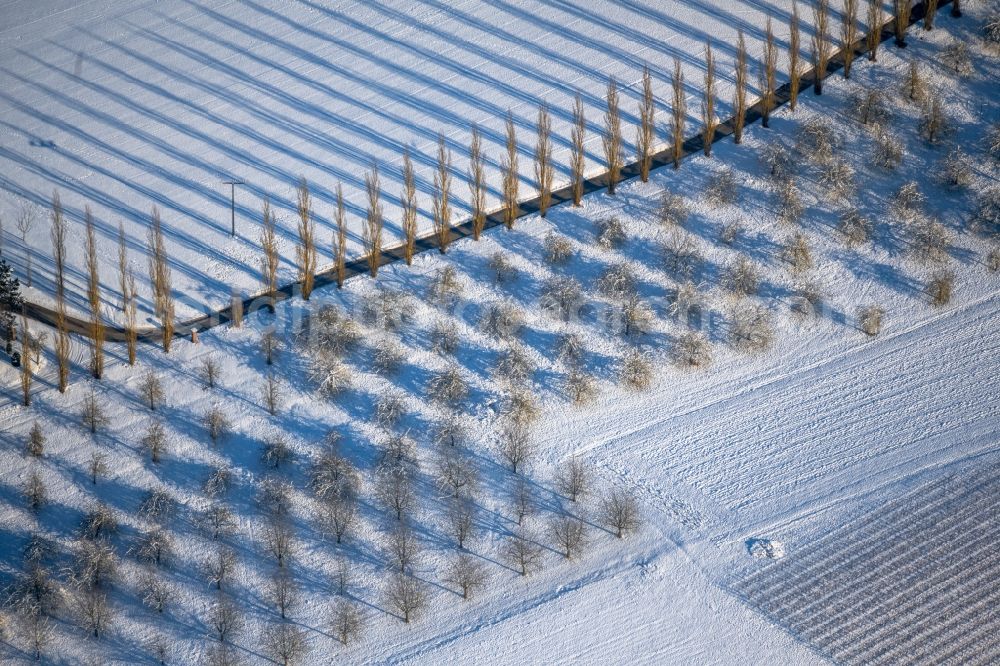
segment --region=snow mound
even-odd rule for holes
[[[749,539],[747,543],[748,550],[751,556],[758,559],[766,558],[769,559],[779,559],[785,556],[785,551],[784,544],[780,541],[765,539]]]

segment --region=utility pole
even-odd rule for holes
[[[223,184],[230,185],[231,191],[231,236],[235,237],[235,186],[245,184],[245,180],[233,178],[229,180],[223,181]]]

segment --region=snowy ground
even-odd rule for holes
[[[214,596],[197,570],[212,545],[196,521],[208,504],[201,483],[217,464],[232,468],[236,481],[227,501],[239,518],[239,532],[227,540],[240,555],[239,575],[228,592],[247,613],[247,630],[234,641],[242,661],[267,664],[260,628],[279,622],[265,591],[274,564],[261,545],[263,519],[254,499],[254,487],[269,473],[259,461],[262,441],[284,432],[297,457],[282,473],[296,488],[294,574],[303,595],[290,617],[307,633],[310,663],[572,662],[593,663],[819,663],[830,659],[830,644],[808,632],[817,615],[772,603],[757,593],[769,585],[775,597],[801,588],[800,571],[829,563],[835,547],[866,551],[903,533],[911,541],[948,535],[949,526],[892,522],[892,506],[919,512],[925,489],[948,488],[972,531],[995,536],[994,500],[967,493],[963,483],[988,488],[998,457],[999,278],[983,266],[992,244],[969,224],[977,189],[997,180],[997,165],[972,138],[999,118],[997,58],[979,47],[980,7],[958,22],[941,13],[934,32],[913,31],[905,53],[886,47],[876,65],[858,61],[852,83],[830,79],[821,98],[806,94],[797,112],[779,111],[769,130],[753,126],[743,146],[721,143],[710,160],[701,157],[621,187],[617,196],[593,195],[578,210],[567,207],[453,246],[447,256],[422,255],[411,269],[398,265],[303,302],[282,303],[276,319],[281,334],[322,302],[338,303],[357,315],[381,286],[411,295],[415,314],[398,335],[366,326],[367,342],[347,359],[355,375],[353,386],[334,400],[318,398],[299,350],[283,349],[274,370],[283,381],[284,407],[273,417],[261,408],[260,332],[271,320],[206,332],[197,345],[179,342],[169,356],[146,348],[136,369],[123,364],[120,347],[97,390],[113,422],[93,439],[78,424],[87,390],[85,345],[76,346],[73,385],[66,396],[56,393],[51,359],[39,375],[33,408],[20,408],[17,375],[4,366],[1,412],[0,569],[7,581],[21,569],[21,549],[37,530],[59,543],[57,565],[68,565],[81,517],[97,500],[110,505],[123,525],[113,542],[123,562],[112,600],[119,616],[109,637],[88,641],[67,608],[57,611],[52,661],[134,663],[149,658],[148,643],[157,632],[169,637],[175,663],[196,663],[207,650],[207,616]],[[469,448],[482,474],[478,538],[470,550],[486,562],[492,581],[476,599],[463,603],[440,575],[454,547],[443,524],[445,503],[430,477],[435,453],[425,434],[442,415],[426,401],[426,380],[454,361],[472,388],[464,418],[473,434]],[[373,405],[386,392],[398,393],[409,409],[403,423],[417,442],[422,471],[417,526],[426,554],[415,572],[432,590],[429,610],[408,626],[388,611],[381,591],[387,579],[384,531],[391,522],[373,496],[370,478],[385,437],[373,421]],[[495,406],[511,391],[489,375],[496,358],[509,346],[523,350],[537,366],[529,384],[544,410],[532,433],[541,453],[528,472],[540,510],[531,527],[548,548],[541,572],[523,579],[502,558],[503,541],[513,528],[507,493],[512,480],[495,455]],[[304,476],[323,436],[332,427],[345,435],[345,451],[365,475],[361,531],[344,549],[355,573],[350,593],[364,606],[367,624],[360,642],[343,648],[329,631],[334,544],[319,530]],[[838,154],[855,160],[857,194],[848,201],[820,197],[817,169],[800,161],[799,180],[807,210],[799,227],[777,221],[778,205],[758,161],[764,145],[777,141],[791,148],[809,118],[825,119],[844,133]],[[693,209],[685,228],[700,253],[705,312],[698,327],[712,344],[713,363],[700,372],[675,368],[670,351],[687,327],[669,314],[669,297],[678,284],[658,248],[667,233],[656,223],[655,208],[664,189],[685,195]],[[588,549],[572,562],[561,557],[544,531],[548,517],[567,510],[593,521],[596,496],[577,507],[553,492],[552,473],[576,454],[594,471],[596,495],[618,486],[637,494],[646,521],[641,533],[622,541],[592,525]],[[135,513],[148,490],[163,486],[180,504],[169,526],[177,540],[177,556],[160,574],[176,591],[163,617],[143,606],[138,590],[142,569],[126,551],[150,524]],[[752,258],[763,272],[760,294],[748,299],[771,312],[777,336],[769,352],[746,356],[726,342],[735,300],[719,286],[719,277],[740,252]],[[910,256],[911,229],[885,212],[894,191],[913,178],[928,198],[927,213],[941,221],[955,239],[946,263],[929,267]],[[906,154],[899,169],[888,172],[865,163],[869,134],[853,119],[851,95],[863,86],[886,89]],[[627,340],[600,320],[615,304],[593,286],[603,272],[624,260],[657,317],[646,334]],[[920,111],[896,92],[911,56],[942,91],[955,131],[943,145],[929,146],[916,133]],[[797,228],[807,236],[826,301],[815,318],[792,314],[798,281],[780,255],[787,236]],[[580,334],[602,393],[590,404],[574,407],[560,390],[568,369],[553,352],[563,332]],[[588,307],[568,325],[542,312],[537,303],[546,278],[570,274],[584,285]],[[487,305],[506,300],[523,310],[525,329],[513,344],[490,337],[478,325]],[[630,391],[617,382],[618,364],[632,346],[642,346],[653,358],[657,376],[648,391]],[[931,177],[955,141],[965,143],[975,182],[963,190],[948,190]],[[872,243],[848,250],[835,226],[851,202],[875,223]],[[453,265],[466,285],[453,312],[427,302],[428,288],[443,267]],[[713,207],[700,195],[711,176],[728,164],[740,186],[738,203]],[[140,450],[137,441],[153,418],[163,419],[172,440],[164,463],[156,467]],[[387,379],[371,371],[370,348],[396,337],[406,352],[402,370]],[[973,45],[975,70],[961,80],[935,61],[956,36]],[[932,308],[923,289],[929,274],[945,266],[956,273],[956,296],[946,307]],[[156,417],[139,403],[137,386],[150,366],[163,377],[168,398]],[[44,474],[52,502],[36,516],[26,509],[19,488],[33,468]],[[212,403],[232,414],[235,434],[211,448],[200,419]],[[888,313],[882,335],[870,339],[856,329],[856,307],[879,303]],[[614,215],[629,236],[621,248],[606,250],[595,245],[596,222]],[[463,335],[453,359],[430,351],[431,329],[440,320]],[[542,242],[550,230],[572,241],[575,254],[565,266],[548,264]],[[23,455],[23,440],[35,419],[43,423],[50,443],[41,461]],[[748,539],[782,541],[786,558],[771,563],[749,557]],[[520,269],[516,281],[496,286],[487,263],[500,250]],[[219,390],[205,391],[197,376],[198,363],[210,354],[223,365]],[[108,453],[112,471],[94,487],[86,476],[86,462],[96,449]],[[26,659],[24,639],[12,617],[3,657]],[[902,625],[938,641],[942,626],[917,613]],[[866,607],[879,600],[879,585],[863,585],[848,599]],[[991,624],[973,608],[968,628],[949,649]],[[731,247],[718,242],[723,227],[736,221],[743,229]],[[926,579],[948,575],[936,550]],[[957,563],[982,543],[956,540]],[[995,658],[985,646],[963,660],[986,663]],[[154,11],[194,12],[192,7],[162,3]],[[850,527],[874,524],[889,533],[850,532]],[[995,577],[981,585],[987,599],[996,592]],[[832,590],[854,569],[843,567]],[[873,619],[859,612],[860,632]],[[209,211],[197,196],[188,205]]]

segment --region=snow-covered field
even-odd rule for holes
[[[683,60],[692,119],[697,113],[705,41],[712,40],[719,68],[720,117],[728,117],[736,30],[744,29],[753,64],[759,56],[766,13],[773,15],[780,46],[786,46],[790,0],[739,3],[699,0],[672,2],[668,11],[655,1],[587,2],[395,0],[391,2],[203,2],[157,0],[123,3],[9,3],[0,19],[0,185],[4,240],[14,261],[25,262],[15,221],[24,200],[47,208],[54,188],[59,190],[71,227],[69,278],[83,290],[83,207],[90,205],[97,222],[107,303],[118,302],[116,271],[118,222],[123,222],[141,290],[146,293],[146,234],[152,205],[161,208],[181,317],[227,302],[231,290],[260,291],[258,241],[262,202],[267,197],[280,215],[281,283],[295,277],[295,186],[303,176],[312,184],[323,265],[329,264],[335,187],[342,182],[348,205],[351,254],[358,254],[365,203],[364,174],[375,162],[381,170],[387,219],[387,243],[398,237],[403,149],[411,148],[422,207],[420,229],[429,229],[431,188],[439,132],[453,152],[456,216],[467,216],[469,196],[464,184],[471,127],[477,123],[483,132],[491,206],[498,204],[505,115],[510,110],[518,129],[523,192],[535,187],[530,165],[539,103],[551,107],[557,180],[567,180],[573,95],[581,93],[589,123],[588,172],[600,171],[600,137],[608,76],[618,79],[624,120],[629,127],[637,122],[642,66],[651,66],[658,97],[667,100],[673,57]],[[51,255],[45,210],[28,233],[39,299],[52,294]],[[234,178],[247,181],[236,190],[236,238],[230,238],[230,188],[222,182]],[[634,133],[626,132],[626,152],[633,152]],[[660,121],[666,122],[666,103],[659,102]]]
[[[151,660],[156,637],[171,647],[168,663],[200,663],[218,649],[210,619],[219,593],[206,582],[201,564],[218,546],[204,527],[206,478],[219,466],[232,470],[232,489],[220,500],[236,517],[236,530],[221,539],[238,557],[222,595],[239,606],[246,625],[231,640],[232,657],[246,663],[273,663],[265,630],[285,624],[301,630],[309,649],[302,663],[821,663],[829,660],[894,663],[902,646],[909,661],[995,662],[996,613],[996,471],[1000,463],[999,278],[984,265],[997,240],[972,223],[980,192],[997,182],[998,164],[980,137],[1000,116],[1000,67],[979,38],[988,7],[973,4],[958,21],[941,11],[934,31],[911,30],[905,52],[885,44],[876,64],[857,61],[851,81],[830,78],[821,98],[805,92],[796,111],[779,110],[768,129],[752,126],[740,147],[724,140],[712,153],[583,201],[452,246],[447,255],[426,254],[302,301],[291,300],[239,329],[217,328],[165,354],[145,347],[134,369],[116,345],[103,381],[86,380],[87,346],[77,340],[72,387],[59,395],[51,357],[38,373],[33,407],[22,408],[16,371],[3,365],[0,404],[0,574],[10,583],[25,569],[22,550],[36,532],[56,544],[46,564],[62,589],[45,655],[54,663],[135,663]],[[69,209],[79,210],[91,191],[110,232],[119,214],[131,225],[139,261],[144,210],[158,199],[165,212],[180,289],[216,303],[229,284],[253,285],[256,278],[255,202],[246,191],[237,211],[244,237],[226,241],[226,196],[213,175],[241,164],[260,195],[287,207],[294,178],[304,172],[323,202],[333,178],[355,188],[372,157],[398,167],[398,148],[410,141],[429,159],[439,126],[458,142],[472,120],[490,131],[495,154],[505,108],[513,106],[527,136],[539,98],[551,102],[561,137],[568,97],[580,86],[595,122],[607,73],[633,84],[643,62],[683,55],[695,96],[702,41],[711,34],[728,66],[734,22],[744,21],[756,55],[765,4],[679,2],[671,13],[632,1],[616,12],[608,5],[440,3],[264,6],[252,2],[205,8],[182,2],[136,3],[111,20],[97,3],[59,13],[42,5],[24,7],[2,34],[6,78],[3,143],[7,189],[37,195],[57,184]],[[463,451],[479,474],[473,554],[490,575],[484,588],[464,602],[444,574],[455,552],[447,493],[434,479],[442,451],[431,436],[452,410],[428,400],[428,381],[454,367],[470,388],[457,410],[468,435]],[[393,565],[386,545],[395,520],[377,496],[375,478],[391,430],[413,438],[418,502],[411,521],[424,554],[409,572],[430,595],[426,611],[406,625],[385,599]],[[120,564],[109,592],[115,620],[99,640],[80,627],[66,573],[80,545],[79,522],[101,501],[121,523],[111,542]],[[529,433],[538,453],[524,471],[536,508],[526,532],[544,548],[541,569],[523,578],[504,552],[518,530],[509,496],[516,483],[497,450],[509,400],[527,391],[541,409]],[[341,433],[341,451],[361,472],[360,525],[339,547],[323,528],[308,476],[330,430]],[[364,338],[343,356],[353,382],[334,398],[320,396],[295,328],[327,305],[339,306],[358,320]],[[288,569],[300,593],[283,623],[269,594],[277,563],[266,547],[267,513],[257,500],[265,478],[291,483],[294,551]],[[904,158],[894,171],[870,165],[871,131],[857,122],[855,93],[885,90]],[[913,179],[926,198],[922,215],[940,221],[953,243],[937,262],[917,261],[913,247],[920,227],[889,212],[895,193]],[[810,161],[796,146],[811,121],[823,122],[840,136],[833,152],[854,166],[855,193],[824,195],[824,166]],[[911,58],[942,96],[952,132],[936,146],[919,136],[920,109],[899,92]],[[805,210],[798,224],[787,222],[760,156],[777,143],[791,155]],[[622,335],[619,299],[598,286],[620,265],[654,315],[639,335]],[[600,523],[599,500],[614,488],[636,496],[644,519],[641,531],[620,541]],[[348,594],[366,619],[358,640],[341,646],[331,625],[338,560],[350,563]],[[574,406],[563,390],[572,368],[556,351],[567,333],[580,336],[584,369],[600,389],[593,401]],[[748,354],[731,343],[734,320],[754,306],[767,311],[775,334],[769,350]],[[567,323],[540,308],[547,283],[560,276],[580,282],[583,305]],[[6,141],[20,122],[49,127],[58,109],[61,132],[42,158]],[[174,555],[161,567],[140,564],[131,549],[159,523],[174,536]],[[584,519],[588,543],[573,559],[564,558],[547,527],[565,513]],[[560,496],[553,479],[574,458],[591,471],[593,492],[577,503]],[[18,613],[7,607],[2,658],[30,662],[31,646]],[[761,272],[758,293],[737,298],[721,285],[741,254]],[[692,371],[676,364],[677,343],[693,330],[710,345],[712,363]],[[701,316],[684,322],[672,312],[685,263],[702,297]],[[364,315],[389,290],[411,309],[398,329],[384,328]],[[652,361],[653,381],[647,389],[629,389],[618,376],[624,360],[638,348]],[[849,248],[838,228],[842,213],[854,207],[872,222],[871,241]],[[962,144],[972,181],[957,189],[938,182],[942,159]],[[510,304],[524,324],[510,339],[489,331],[482,322],[491,305]],[[659,223],[657,210],[664,191],[680,194],[691,210],[680,232]],[[176,511],[156,521],[137,511],[150,491],[161,487],[176,499]],[[91,386],[111,421],[93,437],[79,423]],[[162,422],[169,442],[162,462],[154,465],[139,444],[152,422]],[[957,38],[971,48],[973,72],[961,78],[940,62]],[[229,415],[233,433],[212,446],[201,418],[215,405]],[[932,307],[924,286],[943,269],[956,276],[950,303]],[[149,570],[174,591],[162,614],[142,603]],[[32,513],[20,492],[33,470],[44,477],[50,503]],[[528,358],[528,377],[503,382],[493,367],[514,349]],[[728,168],[736,180],[737,200],[719,205],[702,193]],[[463,288],[450,306],[429,297],[445,268],[454,269]],[[884,328],[873,338],[858,330],[857,309],[868,304],[885,308]],[[292,449],[291,462],[272,470],[261,459],[262,446],[280,435]],[[811,267],[793,272],[785,245],[801,231],[811,253]],[[154,413],[139,395],[148,369],[160,376],[166,396]],[[398,425],[378,425],[375,406],[390,394],[406,406]],[[376,373],[372,356],[393,344],[403,353],[398,371]],[[262,386],[269,374],[280,381],[282,401],[273,415],[262,407]],[[548,234],[569,241],[573,254],[561,265],[545,258]],[[750,556],[754,538],[782,543],[785,557],[773,561]],[[597,242],[601,220],[619,219],[625,240],[606,247]],[[36,421],[48,439],[41,459],[24,454],[25,439]],[[271,367],[263,362],[260,336],[270,329],[284,342]],[[815,314],[797,313],[806,282],[824,295]],[[499,252],[517,269],[516,277],[498,284],[491,263]],[[207,389],[198,371],[207,357],[219,363],[218,387]],[[96,451],[106,455],[108,471],[92,484],[87,466]],[[669,263],[662,247],[687,239],[688,260]],[[443,329],[459,333],[456,350],[434,351]],[[31,25],[84,26],[64,39]],[[286,259],[294,257],[291,219],[285,225]],[[16,242],[5,243],[4,256],[19,257]],[[40,255],[39,281],[51,279]]]

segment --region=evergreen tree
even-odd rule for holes
[[[12,353],[13,343],[16,336],[16,316],[21,310],[23,306],[23,299],[20,289],[20,282],[4,259],[0,259],[0,334],[3,338],[5,345],[5,350],[8,355]]]

